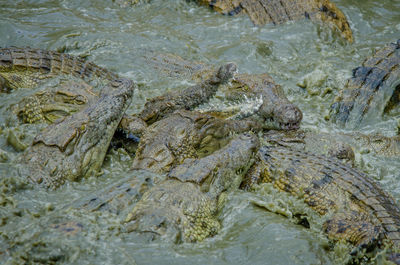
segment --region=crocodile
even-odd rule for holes
[[[166,173],[172,168],[190,158],[204,157],[223,147],[230,140],[232,133],[241,133],[251,131],[259,131],[264,127],[256,120],[251,119],[235,120],[229,120],[217,118],[207,114],[193,111],[179,110],[165,118],[149,126],[145,131],[140,140],[135,156],[132,167],[136,169],[144,169],[159,173]]]
[[[103,88],[102,92],[97,100],[88,105],[82,110],[72,115],[58,120],[43,130],[35,137],[31,146],[23,152],[17,162],[21,165],[19,174],[34,183],[38,183],[45,187],[54,189],[58,187],[68,180],[76,180],[82,177],[89,176],[98,172],[101,166],[113,135],[125,111],[129,105],[133,94],[134,84],[131,80],[125,79],[116,79]]]
[[[230,113],[240,117],[245,116],[249,116],[255,113],[264,120],[265,127],[269,129],[281,129],[285,130],[292,129],[298,129],[302,119],[302,112],[297,106],[288,100],[281,86],[275,83],[271,77],[267,74],[246,74],[236,74],[234,79],[228,84],[222,87],[223,99],[234,102],[239,102],[248,99],[260,99],[260,104],[254,104],[254,100],[249,102],[251,106],[250,110],[241,105],[249,105],[245,102],[239,105],[239,109],[226,108],[222,107],[222,113],[230,109]],[[215,67],[199,62],[192,62],[184,59],[178,55],[170,54],[157,54],[151,53],[145,57],[158,70],[170,76],[189,78],[196,81],[206,79],[215,71]],[[243,109],[249,110],[243,114]],[[202,111],[201,107],[196,109]],[[209,110],[206,111],[211,114]]]
[[[146,102],[144,108],[141,113],[137,116],[149,125],[161,119],[176,110],[183,109],[190,110],[210,99],[216,93],[219,86],[231,80],[238,69],[235,63],[228,63],[223,65],[208,78],[197,84],[181,91],[174,91],[168,92],[161,96],[152,98]]]
[[[35,88],[44,80],[60,76],[71,76],[79,80],[70,79],[61,80],[58,86],[38,92],[24,98],[17,104],[11,107],[12,111],[17,114],[21,121],[25,123],[36,123],[43,122],[52,123],[59,118],[65,117],[81,110],[91,101],[98,99],[98,94],[92,88],[89,82],[94,81],[99,81],[108,83],[119,78],[117,74],[115,74],[108,70],[77,56],[40,49],[11,47],[0,49],[0,92],[10,92],[15,89],[20,88]]]
[[[136,114],[123,116],[118,131],[114,138],[113,143],[123,147],[131,153],[135,153],[141,137],[151,125],[167,117],[176,111],[183,110],[191,110],[197,106],[207,101],[216,93],[219,86],[231,80],[237,71],[237,66],[233,63],[228,63],[209,73],[211,74],[200,81],[195,85],[179,91],[169,91],[160,96],[147,100],[142,111]],[[170,138],[171,134],[167,130],[165,133],[166,139]],[[161,126],[163,131],[165,126]],[[182,131],[186,130],[182,126]],[[177,148],[183,150],[183,147]]]
[[[341,10],[337,8],[335,4],[328,0],[297,0],[295,1],[289,0],[207,0],[199,0],[198,2],[201,4],[210,6],[213,10],[226,15],[233,16],[239,14],[244,14],[248,15],[252,22],[258,26],[271,23],[275,25],[284,23],[290,21],[294,21],[302,19],[310,19],[314,21],[321,21],[330,27],[339,31],[342,37],[351,43],[353,42],[353,38],[352,31],[346,17]]]
[[[148,235],[150,240],[160,237],[176,243],[185,242],[197,242],[216,234],[220,227],[217,217],[218,210],[223,206],[225,193],[238,188],[243,177],[254,161],[252,158],[259,145],[258,137],[249,133],[239,135],[231,140],[227,145],[207,156],[200,158],[189,158],[169,171],[166,179],[149,189],[132,209],[125,220],[126,231],[140,233]]]
[[[258,138],[251,133],[243,134],[239,133],[261,130],[262,125],[253,119],[231,120],[217,118],[209,114],[186,110],[178,110],[173,113],[147,127],[140,140],[132,166],[133,172],[152,172],[156,176],[161,175],[166,177],[158,177],[126,180],[102,191],[77,205],[90,210],[106,209],[117,213],[126,212],[127,205],[134,204],[133,208],[126,217],[126,232],[137,232],[148,235],[150,240],[160,237],[178,243],[186,241],[195,242],[216,234],[220,226],[216,214],[223,204],[221,194],[238,187],[245,173],[253,162],[253,155],[258,147]]]
[[[236,120],[227,120],[214,117],[208,114],[185,110],[179,110],[147,127],[139,143],[130,174],[140,173],[148,177],[132,177],[119,182],[74,204],[75,207],[92,211],[105,210],[124,215],[129,205],[134,205],[126,219],[126,232],[134,231],[144,233],[151,231],[150,240],[159,235],[176,243],[184,241],[196,242],[213,235],[218,231],[220,225],[216,217],[218,210],[224,204],[220,199],[220,194],[238,187],[245,173],[254,160],[253,155],[258,147],[258,137],[248,131],[260,130],[262,126],[256,121],[250,119]]]
[[[358,127],[361,123],[369,118],[378,117],[387,112],[399,103],[400,99],[398,95],[400,90],[400,38],[396,43],[391,43],[378,50],[370,57],[365,60],[360,67],[353,69],[353,74],[339,94],[335,99],[330,110],[330,120],[341,126]]]
[[[400,244],[400,210],[392,197],[367,175],[335,159],[302,150],[297,150],[290,147],[276,143],[272,144],[267,142],[259,150],[256,164],[250,169],[241,186],[246,189],[252,189],[256,183],[272,183],[276,190],[286,192],[302,200],[313,210],[326,219],[323,225],[323,230],[332,241],[347,242],[355,246],[354,252],[365,248],[368,252],[387,244],[397,248]]]

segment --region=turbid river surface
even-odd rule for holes
[[[188,60],[196,60],[216,65],[232,61],[237,63],[240,73],[268,73],[283,87],[289,99],[298,105],[305,115],[301,127],[327,132],[344,131],[324,119],[335,96],[357,66],[377,49],[400,38],[400,0],[333,0],[348,18],[354,34],[355,43],[349,44],[327,27],[307,20],[292,22],[277,26],[271,25],[256,28],[246,16],[231,17],[221,15],[193,2],[181,0],[155,0],[132,7],[122,7],[110,0],[25,0],[1,0],[0,5],[0,47],[18,46],[56,50],[82,56],[125,77],[135,80],[139,85],[129,112],[139,112],[146,99],[170,89],[180,89],[191,84],[190,80],[178,77],[171,78],[162,74],[142,58],[146,52],[174,53]],[[31,90],[22,88],[11,93],[0,95],[0,147],[5,153],[0,164],[0,264],[12,264],[57,262],[70,264],[341,264],[348,253],[339,247],[333,248],[318,228],[306,229],[287,217],[253,205],[252,200],[267,205],[271,210],[275,206],[289,212],[298,203],[287,195],[275,194],[269,186],[265,186],[257,193],[233,192],[220,215],[222,229],[219,234],[200,243],[173,244],[160,242],[144,243],[133,233],[124,233],[120,223],[123,217],[104,211],[89,212],[68,207],[116,182],[121,182],[134,175],[129,169],[132,159],[124,150],[111,150],[107,156],[102,175],[67,184],[55,191],[47,191],[41,188],[25,186],[16,176],[13,160],[19,155],[5,140],[11,130],[27,145],[42,126],[17,125],[15,116],[9,108],[23,96],[45,88],[52,83]],[[400,159],[385,159],[369,154],[357,154],[355,164],[377,181],[398,200],[400,199]],[[388,115],[364,124],[358,130],[365,133],[380,133],[390,136],[397,134],[396,126],[400,111],[398,107]],[[75,236],[51,230],[61,220],[72,220],[80,223],[83,227]],[[297,86],[306,79],[309,85],[306,89]]]

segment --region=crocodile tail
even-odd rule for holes
[[[39,72],[39,73],[44,75],[49,74],[70,74],[82,78],[91,78],[96,77],[110,81],[118,78],[119,77],[115,74],[90,62],[86,62],[83,58],[67,54],[39,49],[10,47],[12,48],[4,48],[0,49],[0,72],[9,72],[14,70]]]

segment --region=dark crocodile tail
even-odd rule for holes
[[[399,41],[396,43],[392,43],[380,49],[371,57],[365,60],[362,65],[354,69],[352,77],[348,80],[346,85],[337,99],[331,106],[331,119],[341,125],[345,125],[350,124],[355,127],[359,125],[363,120],[366,114],[374,110],[374,115],[378,116],[384,114],[379,110],[389,111],[393,104],[397,104],[399,100],[395,98],[396,96],[396,87],[393,87],[385,81],[399,79],[400,75],[400,53]],[[385,102],[386,105],[378,109],[372,109],[375,105],[379,103],[379,99],[384,97],[385,93],[393,96]]]

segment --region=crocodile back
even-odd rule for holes
[[[323,156],[296,150],[277,145],[278,146],[265,146],[261,148],[259,154],[264,166],[261,179],[265,182],[272,182],[277,189],[290,193],[302,199],[313,209],[322,215],[329,213],[348,217],[357,213],[357,218],[348,218],[340,221],[351,226],[360,227],[359,222],[370,225],[361,228],[360,232],[363,236],[367,234],[373,234],[378,230],[396,246],[400,246],[400,211],[393,198],[379,187],[374,181],[364,174],[336,160]],[[357,238],[353,244],[366,243],[365,240],[372,240],[372,238]],[[376,231],[363,231],[361,230],[375,229]]]
[[[312,19],[317,21],[321,21],[333,28],[337,29],[341,34],[345,38],[351,43],[353,40],[352,32],[346,17],[334,4],[328,0],[267,0],[201,0],[199,2],[210,6],[219,13],[230,15],[232,16],[238,14],[247,14],[251,20],[256,25],[263,25],[271,23],[275,25],[284,23],[289,21],[293,21],[301,19]]]

